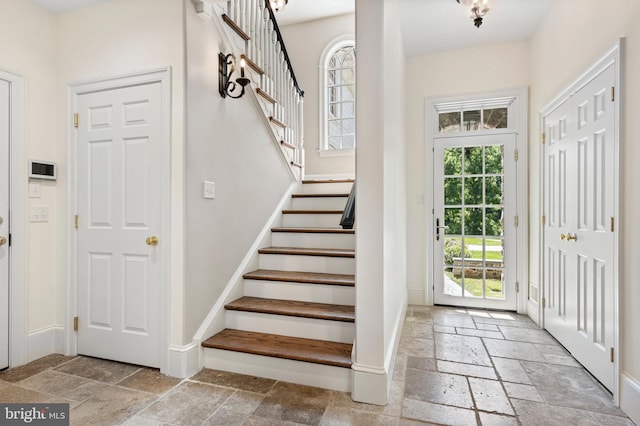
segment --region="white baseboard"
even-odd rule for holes
[[[621,377],[620,407],[635,424],[640,425],[640,382],[634,378],[623,373],[622,372]]]
[[[202,349],[199,343],[194,342],[184,346],[169,346],[168,364],[167,371],[162,371],[162,373],[173,377],[186,378],[196,374],[201,368],[201,353]]]
[[[394,325],[394,329],[388,351],[385,355],[385,366],[380,368],[355,364],[352,366],[353,372],[353,377],[352,398],[354,401],[377,405],[384,405],[388,404],[391,390],[396,358],[406,314],[407,304],[407,296],[405,292],[405,298],[402,303],[402,308],[397,317]]]
[[[412,288],[408,288],[408,303],[411,305],[425,305],[426,303],[426,296],[425,291],[424,289]]]
[[[28,333],[27,338],[27,356],[26,363],[33,361],[48,355],[56,353],[60,354],[64,354],[64,327],[61,325],[51,325]]]

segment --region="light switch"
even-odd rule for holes
[[[48,206],[39,205],[31,206],[30,222],[48,222],[49,218],[49,211]]]
[[[40,198],[41,196],[41,184],[37,183],[29,183],[29,198]]]
[[[215,183],[213,182],[204,181],[203,184],[203,198],[206,199],[214,199],[215,197]]]

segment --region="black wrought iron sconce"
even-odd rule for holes
[[[245,93],[245,87],[250,83],[249,79],[245,77],[245,61],[242,57],[240,67],[241,75],[233,81],[231,77],[235,69],[235,58],[233,54],[229,54],[219,53],[219,93],[224,98],[228,96],[235,99],[242,97]],[[232,93],[237,91],[238,86],[241,90],[236,96]]]

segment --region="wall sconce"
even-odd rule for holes
[[[245,68],[246,64],[244,58],[241,59],[240,67],[241,69],[241,76],[234,81],[230,80],[235,68],[235,58],[233,54],[229,54],[219,53],[219,93],[224,98],[228,96],[235,99],[242,97],[245,93],[245,87],[250,83],[249,79],[245,77]],[[240,94],[234,95],[231,93],[235,91],[239,85],[241,89]]]

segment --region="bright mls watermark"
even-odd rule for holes
[[[69,426],[69,404],[12,404],[0,403],[0,426],[20,425],[55,426]]]

